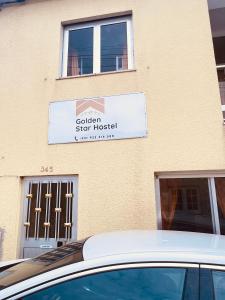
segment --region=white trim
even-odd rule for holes
[[[68,46],[69,36],[69,32],[68,30],[64,30],[63,40],[63,44],[62,51],[63,49],[62,58],[62,76],[67,76],[67,72],[68,56]]]
[[[126,16],[124,17],[117,17],[101,20],[90,22],[86,22],[78,24],[71,25],[67,26],[65,26],[65,30],[73,30],[80,29],[84,28],[93,27],[97,25],[101,25],[99,26],[106,25],[115,24],[117,23],[126,22],[131,19],[131,16]]]
[[[54,280],[54,278],[51,282],[45,283],[40,286],[33,288],[32,288],[13,297],[10,297],[11,300],[18,299],[25,296],[38,291],[45,288],[61,283],[65,281],[82,277],[89,275],[96,274],[108,271],[119,270],[137,268],[150,268],[159,267],[163,267],[190,268],[199,268],[199,264],[189,263],[172,263],[174,262],[168,263],[150,263],[146,262],[148,263],[133,263],[116,265],[97,268],[80,272],[75,274],[70,275]]]
[[[212,218],[214,230],[214,233],[218,234],[222,233],[220,231],[220,226],[218,210],[217,201],[216,191],[215,184],[215,179],[213,178],[209,178],[208,181],[209,190],[210,194],[210,202]]]
[[[172,174],[166,174],[158,175],[157,177],[160,179],[167,179],[184,178],[207,178],[210,176],[207,174],[200,174],[202,173],[197,174],[183,173],[184,174],[180,173],[175,174],[171,173]]]
[[[95,25],[93,29],[93,73],[100,73],[101,69],[101,26],[99,25]]]
[[[72,180],[73,182],[73,200],[74,198],[72,209],[72,219],[73,223],[72,226],[74,226],[72,232],[71,240],[77,240],[78,224],[78,176],[75,177],[74,176]]]
[[[220,64],[222,65],[216,65],[216,69],[224,69],[225,68],[225,64]]]
[[[170,172],[160,173],[158,171],[158,175],[156,172],[156,178],[162,179],[166,179],[183,178],[201,178],[220,177],[225,177],[225,170],[220,170],[222,171],[208,171],[210,172],[204,171],[193,171],[193,174],[191,171],[185,172],[174,172],[168,173]]]
[[[71,175],[73,176],[69,175],[68,176],[66,175],[58,175],[48,176],[42,175],[44,176],[31,176],[27,177],[27,176],[23,178],[23,182],[25,182],[34,181],[32,182],[38,181],[45,182],[45,179],[47,183],[49,180],[56,181],[58,180],[63,181],[69,181],[67,180],[73,181],[77,179],[77,175]]]
[[[127,49],[128,69],[130,69],[134,68],[134,48],[133,37],[132,24],[131,19],[128,19],[126,23],[127,25]]]
[[[60,32],[59,47],[59,51],[58,55],[59,55],[58,75],[59,77],[63,76],[63,58],[64,48],[63,50],[64,46],[64,29],[61,25]]]
[[[74,30],[83,29],[93,28],[96,24],[94,24],[89,22],[87,23],[75,25],[65,26],[64,30],[69,32]]]
[[[68,77],[67,72],[68,57],[69,35],[69,31],[87,28],[93,28],[93,73],[89,74],[97,74],[101,73],[103,74],[106,72],[101,72],[101,26],[106,25],[115,24],[125,22],[127,27],[127,42],[128,64],[128,70],[133,69],[134,65],[133,41],[132,25],[131,16],[126,16],[124,17],[112,18],[90,22],[83,23],[66,26],[64,28],[63,46],[62,49],[63,53],[62,54],[62,66],[61,77]],[[75,76],[78,77],[80,76]]]
[[[218,265],[214,265],[200,264],[200,268],[205,269],[209,269],[218,270],[225,271],[225,266]]]
[[[157,227],[158,229],[162,229],[162,224],[161,207],[161,202],[160,191],[160,187],[159,178],[156,178],[155,185],[155,193],[156,201],[157,223]]]
[[[213,233],[216,233],[217,229],[215,218],[214,215],[215,217],[214,210],[214,189],[212,189],[216,186],[213,187],[213,185],[211,181],[211,178],[208,178],[208,187],[209,193],[210,203],[210,207],[212,218]]]

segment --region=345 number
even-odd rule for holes
[[[53,166],[41,166],[40,171],[40,172],[45,173],[53,172]]]

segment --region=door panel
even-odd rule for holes
[[[200,278],[201,286],[200,284],[201,289],[200,291],[201,296],[201,300],[225,300],[225,266],[223,265],[220,266],[216,265],[202,265],[200,271]]]
[[[200,268],[200,300],[215,300],[214,297],[213,285],[211,271],[210,269]]]
[[[24,236],[22,242],[22,252],[24,258],[32,257],[57,247],[58,242],[65,243],[69,242],[72,239],[76,239],[76,220],[77,186],[76,178],[58,177],[41,177],[39,178],[33,178],[25,179],[24,186]]]
[[[199,269],[193,268],[189,268],[188,270],[187,268],[186,276],[184,292],[182,300],[190,300],[197,299],[199,300]]]

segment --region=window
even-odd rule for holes
[[[224,265],[201,265],[200,274],[200,300],[225,300],[225,278]]]
[[[214,47],[215,57],[217,65],[225,65],[225,36],[220,36],[222,37],[214,37],[213,39],[213,43]]]
[[[168,179],[160,179],[159,183],[160,185],[160,198],[162,222],[162,228],[170,230],[195,231],[212,233],[213,231],[212,218],[210,204],[210,198],[208,186],[208,182],[207,178],[170,178]]]
[[[220,226],[220,230],[223,235],[225,235],[225,178],[221,178],[217,177],[219,178],[215,178],[216,195],[217,201],[218,213]]]
[[[225,121],[225,36],[221,36],[219,37],[214,37],[213,40],[214,49],[216,62],[217,66],[217,72],[219,85],[220,91],[223,116],[223,117]]]
[[[114,300],[118,299],[125,300],[134,300],[138,299],[147,300],[151,299],[154,300],[160,299],[175,300],[193,300],[197,299],[197,295],[195,287],[198,280],[196,271],[195,269],[156,267],[158,268],[135,268],[110,271],[87,276],[75,279],[61,283],[22,298],[24,300],[36,299],[41,300],[43,299],[48,300],[52,299],[71,300],[69,299],[95,300],[99,299],[106,300]]]
[[[125,70],[133,68],[133,50],[131,32],[131,16],[120,18],[116,18],[105,20],[88,23],[84,23],[65,27],[64,30],[63,64],[62,76],[78,76],[88,74]]]
[[[225,122],[225,64],[223,65],[217,65],[217,73],[219,85],[221,100],[222,108],[223,118]]]
[[[219,7],[215,9],[213,9],[215,6],[215,0],[210,0],[213,4],[211,9],[209,11],[210,20],[212,33],[214,50],[217,69],[218,78],[221,98],[222,108],[223,118],[225,122],[225,17],[224,19],[225,13],[225,8],[223,4]],[[224,1],[219,1],[222,2]]]
[[[210,177],[192,177],[186,178],[182,177],[174,178],[167,176],[159,176],[157,187],[158,185],[159,203],[161,217],[159,221],[160,227],[165,230],[172,230],[189,231],[221,234],[225,235],[225,177],[220,176]]]
[[[215,300],[224,300],[225,298],[225,272],[218,271],[214,270],[213,272],[212,270],[213,283],[215,298]]]

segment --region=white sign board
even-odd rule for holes
[[[65,101],[51,102],[49,108],[49,144],[64,143],[106,140],[143,137],[147,136],[146,107],[145,95],[142,93],[130,94],[77,100]]]

